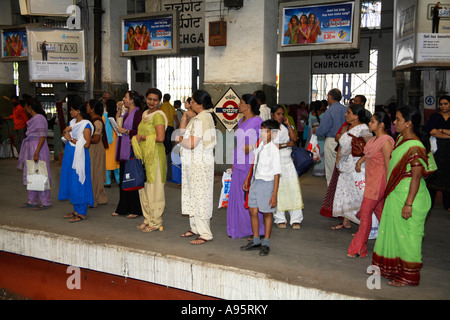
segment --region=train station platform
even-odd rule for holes
[[[330,230],[339,221],[320,216],[319,212],[326,189],[325,178],[314,177],[309,174],[301,177],[301,186],[305,207],[303,211],[304,217],[300,230],[273,228],[270,255],[261,258],[257,252],[243,252],[238,249],[246,243],[246,238],[232,239],[226,233],[226,208],[217,209],[221,186],[221,176],[216,175],[214,189],[214,211],[211,224],[214,240],[201,245],[193,245],[188,242],[193,238],[181,238],[181,234],[189,229],[188,218],[181,215],[181,191],[177,184],[167,182],[166,187],[166,208],[163,216],[164,230],[145,234],[136,228],[144,218],[128,219],[121,216],[110,216],[117,204],[119,192],[116,184],[107,190],[108,204],[88,210],[87,219],[76,223],[70,223],[62,217],[73,210],[68,202],[57,201],[60,166],[54,160],[51,165],[53,184],[51,189],[53,205],[48,209],[39,211],[29,208],[19,208],[20,204],[26,202],[26,189],[21,183],[21,171],[16,168],[17,159],[0,159],[0,253],[20,256],[65,266],[73,266],[100,273],[196,294],[201,298],[236,300],[392,300],[447,300],[450,295],[450,257],[448,247],[450,243],[450,215],[439,203],[430,212],[426,222],[423,250],[423,265],[420,285],[416,287],[391,287],[384,278],[370,278],[366,271],[371,264],[371,255],[375,240],[369,240],[369,257],[349,260],[345,255],[353,233],[358,230],[355,224],[351,230]],[[7,282],[8,273],[0,272],[0,288]],[[71,274],[65,274],[60,277],[65,280]],[[0,264],[8,261],[0,257]]]

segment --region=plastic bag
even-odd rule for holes
[[[40,161],[36,162],[33,160],[26,160],[27,172],[27,190],[32,191],[44,191],[50,189],[48,175],[46,161]]]
[[[318,142],[317,136],[314,134],[312,134],[311,138],[307,147],[307,150],[311,152],[313,154],[313,158],[315,162],[320,160],[320,148]]]
[[[368,239],[371,240],[376,239],[378,234],[379,222],[375,214],[373,212],[372,214],[372,224],[370,234]]]
[[[231,183],[231,178],[232,172],[230,168],[223,173],[222,180],[222,186],[221,193],[220,195],[218,208],[226,208],[228,205],[229,195]]]

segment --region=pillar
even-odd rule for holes
[[[240,96],[246,93],[252,93],[257,90],[264,89],[271,102],[276,102],[276,71],[277,43],[278,1],[264,0],[244,0],[242,8],[233,10],[224,7],[222,2],[211,0],[206,0],[205,35],[205,58],[204,67],[205,71],[203,88],[210,93],[214,101],[219,100],[228,88],[232,87]],[[226,46],[209,46],[209,22],[220,21],[221,15],[227,26],[227,37]]]
[[[108,1],[103,1],[102,28],[101,35],[102,39],[101,43],[102,67],[101,65],[102,78],[102,87],[103,91],[110,91],[114,93],[116,100],[122,99],[124,92],[128,89],[127,78],[127,58],[121,57],[120,55],[122,46],[120,37],[121,29],[121,25],[119,21],[121,15],[127,15],[127,6],[125,5],[123,0],[110,0]]]
[[[10,115],[12,110],[12,106],[9,101],[1,97],[5,96],[10,97],[11,95],[16,93],[16,88],[14,84],[13,73],[13,62],[0,62],[0,116],[5,117]],[[12,25],[12,14],[11,5],[10,1],[2,1],[0,4],[0,9],[2,13],[0,16],[0,25]]]

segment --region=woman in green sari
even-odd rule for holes
[[[386,190],[386,199],[380,223],[378,237],[375,244],[372,263],[379,268],[382,276],[390,280],[389,284],[394,286],[415,285],[419,284],[422,261],[421,249],[424,230],[425,219],[431,207],[431,199],[423,177],[430,174],[430,165],[426,149],[419,138],[421,115],[415,108],[403,107],[397,111],[394,123],[396,130],[399,134],[389,164],[388,180]]]
[[[161,90],[154,88],[150,88],[146,93],[146,102],[148,109],[143,112],[141,121],[138,127],[137,135],[132,138],[131,142],[136,158],[142,159],[145,167],[146,180],[144,188],[139,190],[139,196],[143,214],[145,219],[143,223],[137,227],[144,232],[151,232],[158,229],[162,232],[162,217],[165,207],[165,196],[164,189],[166,178],[166,161],[165,148],[163,143],[165,139],[165,130],[167,127],[168,121],[164,113],[159,108],[162,96]]]

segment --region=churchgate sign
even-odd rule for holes
[[[205,29],[205,1],[201,0],[162,0],[162,6],[163,10],[171,11],[175,10],[179,12],[179,25],[180,27],[179,38],[180,49],[191,48],[204,48],[205,41],[204,37]]]

